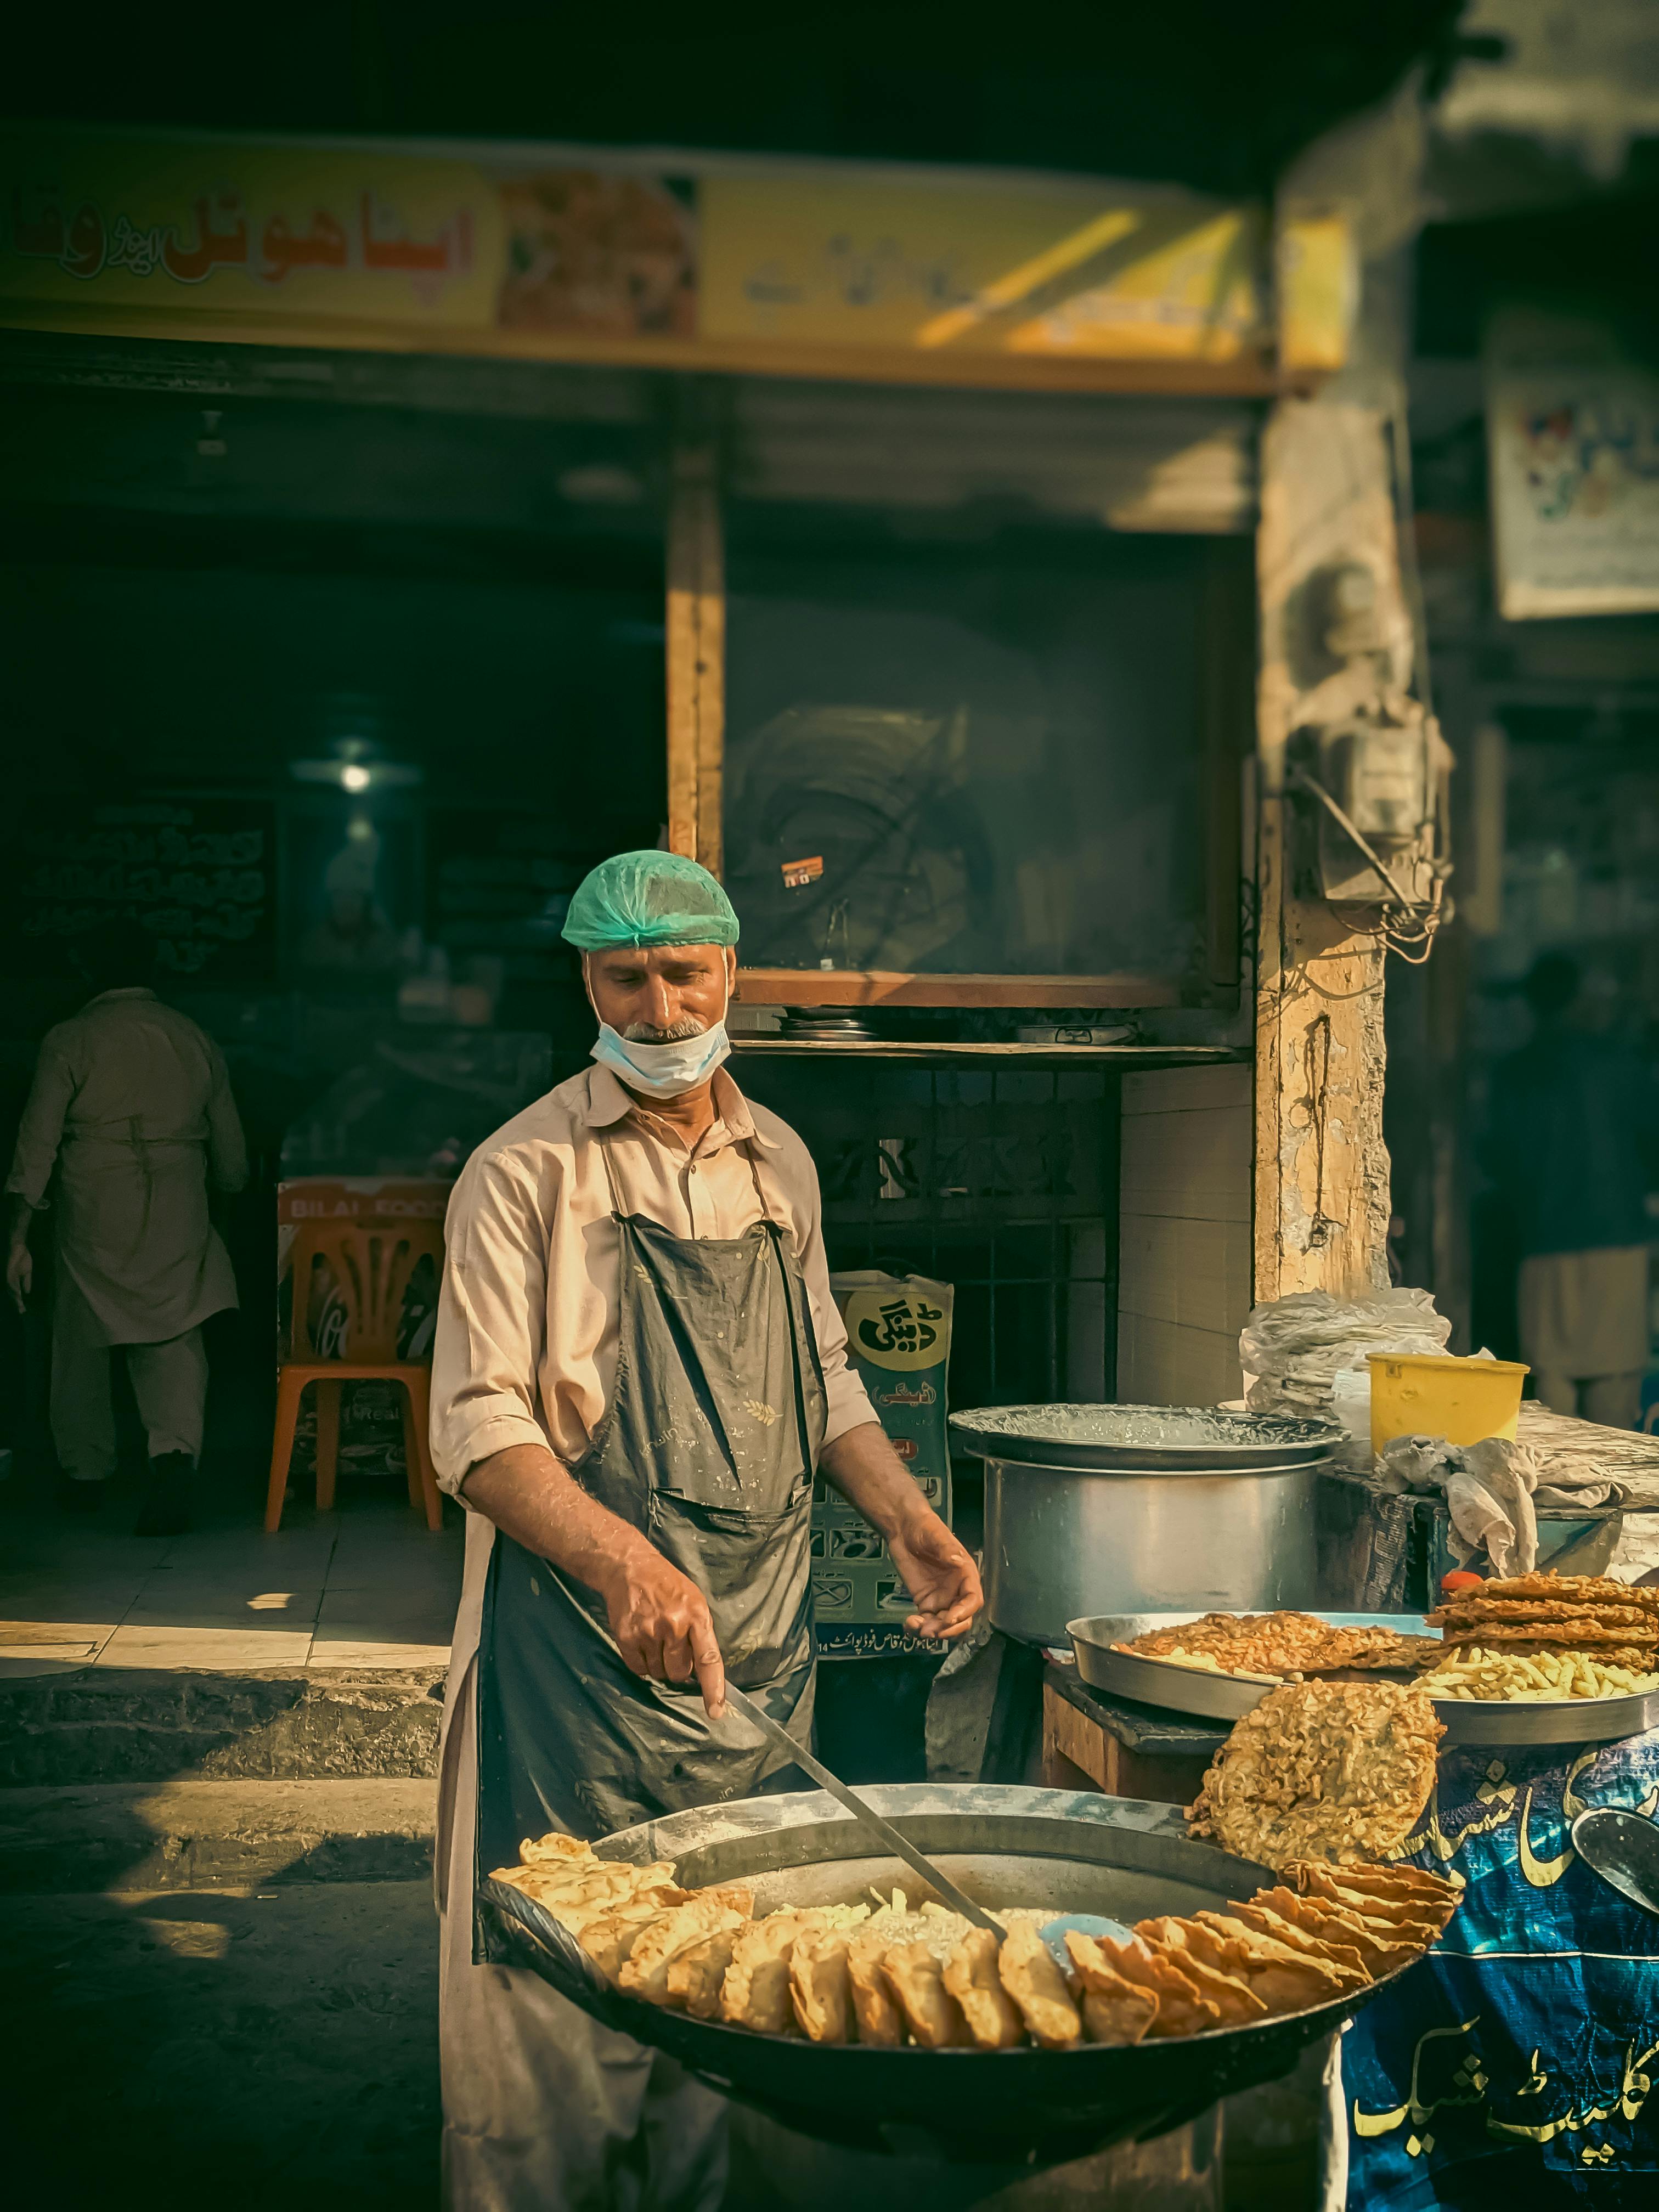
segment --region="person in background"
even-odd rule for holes
[[[118,1462],[109,1352],[122,1347],[148,1443],[148,1474],[137,1534],[173,1534],[188,1526],[191,1482],[202,1443],[208,1370],[201,1323],[239,1302],[229,1256],[209,1216],[209,1190],[240,1191],[249,1173],[244,1139],[222,1053],[190,1018],[161,1003],[149,985],[154,951],[137,927],[113,926],[92,932],[76,948],[76,960],[94,994],[73,1018],[51,1030],[42,1044],[8,1181],[8,1287],[21,1314],[33,1286],[29,1232],[36,1212],[51,1209],[55,1223],[50,1421],[70,1510],[98,1507]]]
[[[1617,1034],[1617,988],[1585,988],[1575,962],[1562,954],[1538,958],[1522,987],[1535,1022],[1533,1037],[1493,1070],[1488,1167],[1510,1210],[1521,1255],[1518,1301],[1521,1352],[1533,1369],[1537,1396],[1555,1410],[1624,1428],[1636,1425],[1649,1350],[1649,1225],[1646,1204],[1656,1116],[1652,1082],[1642,1058]]]

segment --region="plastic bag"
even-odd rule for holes
[[[1250,1381],[1246,1401],[1251,1411],[1336,1419],[1348,1433],[1338,1460],[1355,1473],[1371,1468],[1370,1370],[1364,1363],[1371,1352],[1443,1356],[1451,1322],[1436,1312],[1430,1292],[1404,1288],[1379,1292],[1369,1299],[1345,1300],[1322,1291],[1296,1293],[1253,1310],[1239,1339],[1241,1364]]]

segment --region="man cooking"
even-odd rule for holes
[[[465,1584],[447,1698],[438,1855],[446,2190],[457,2212],[623,2206],[641,2212],[713,2212],[725,2189],[725,2104],[665,2058],[599,2027],[527,1970],[475,1961],[474,1873],[515,1859],[518,1839],[557,1827],[592,1838],[655,1814],[790,1784],[794,1771],[722,1705],[726,1670],[807,1745],[814,1689],[807,1532],[817,1468],[882,1531],[917,1607],[908,1627],[933,1638],[964,1633],[982,1601],[973,1559],[922,1500],[847,1364],[845,1334],[830,1291],[817,1177],[804,1145],[776,1116],[748,1103],[723,1067],[738,922],[716,879],[679,855],[639,851],[602,863],[574,895],[563,934],[578,950],[599,1030],[592,1067],[533,1104],[473,1154],[452,1196],[433,1373],[433,1451],[441,1480],[470,1508]]]
[[[110,923],[88,933],[75,957],[94,995],[43,1041],[8,1181],[7,1285],[21,1314],[33,1285],[28,1230],[51,1191],[55,1223],[50,1421],[68,1506],[82,1510],[100,1505],[118,1462],[109,1354],[122,1347],[149,1449],[146,1482],[137,1534],[176,1534],[189,1524],[191,1483],[202,1447],[208,1370],[201,1323],[239,1302],[229,1256],[210,1218],[210,1188],[230,1195],[247,1182],[247,1155],[222,1054],[191,1019],[161,1002],[149,987],[152,944],[135,926]]]

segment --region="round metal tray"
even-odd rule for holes
[[[1152,1629],[1182,1626],[1200,1617],[1191,1612],[1091,1616],[1070,1621],[1067,1627],[1081,1678],[1109,1694],[1168,1711],[1234,1722],[1255,1708],[1271,1686],[1110,1648]],[[1659,1724],[1659,1692],[1610,1698],[1511,1703],[1432,1698],[1436,1713],[1446,1727],[1445,1742],[1504,1745],[1589,1743],[1618,1741]],[[1422,1616],[1319,1611],[1316,1616],[1336,1626],[1383,1626],[1413,1637],[1431,1633]]]
[[[823,2045],[703,2021],[583,1983],[532,1930],[540,1909],[498,1908],[483,1882],[478,1903],[516,1956],[599,2021],[672,2055],[705,2082],[817,2139],[949,2160],[1060,2163],[1129,2136],[1151,2137],[1195,2117],[1223,2096],[1286,2074],[1306,2045],[1331,2033],[1373,1994],[1371,1988],[1310,2010],[1249,2026],[1121,2048],[1086,2045],[1060,2052],[1026,2047],[1003,2051]],[[989,1905],[1101,1912],[1129,1923],[1156,1912],[1187,1913],[1243,1899],[1275,1879],[1267,1870],[1186,1838],[1181,1808],[1097,1795],[989,1785],[872,1787],[863,1794],[972,1895]],[[650,1821],[595,1844],[600,1856],[643,1863],[670,1858],[687,1887],[743,1879],[754,1887],[757,1912],[784,1905],[868,1901],[871,1884],[886,1893],[897,1882],[915,1904],[926,1895],[906,1866],[872,1853],[866,1835],[827,1794],[812,1792],[747,1801]]]
[[[963,1448],[992,1460],[1103,1473],[1264,1473],[1325,1461],[1340,1442],[1345,1432],[1329,1423],[1203,1407],[1079,1404],[1052,1404],[962,1411],[950,1414],[950,1424]]]

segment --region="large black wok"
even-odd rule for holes
[[[601,2021],[669,2053],[704,2081],[799,2132],[858,2148],[974,2161],[1072,2160],[1130,2135],[1144,2139],[1188,2121],[1227,2094],[1285,2075],[1304,2046],[1333,2031],[1369,1997],[1369,1990],[1287,2018],[1127,2048],[1084,2045],[1070,2051],[892,2049],[822,2045],[700,2021],[595,1985],[573,1967],[559,1931],[519,1893],[485,1881],[479,1903],[513,1954]],[[988,1905],[1104,1913],[1127,1923],[1161,1911],[1185,1913],[1245,1898],[1274,1879],[1266,1869],[1187,1838],[1179,1808],[1086,1793],[976,1784],[874,1787],[862,1793],[975,1899]],[[825,1793],[766,1797],[674,1815],[617,1833],[595,1845],[600,1856],[641,1863],[672,1858],[689,1887],[740,1879],[753,1886],[757,1913],[780,1905],[857,1902],[898,1885],[920,1903],[917,1879],[897,1861],[869,1856],[865,1835]]]

